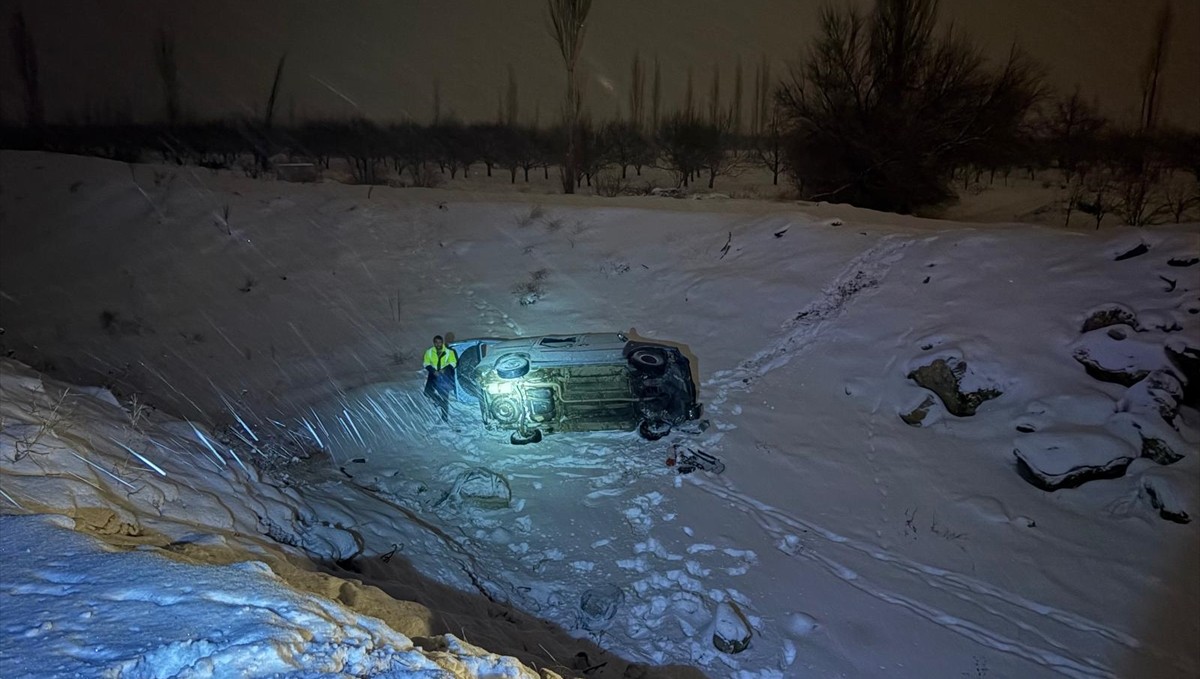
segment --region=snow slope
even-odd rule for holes
[[[110,384],[125,400],[99,426],[157,441],[152,428],[131,433],[129,395],[158,407],[163,426],[194,452],[165,478],[114,444],[104,444],[128,466],[83,475],[101,494],[74,479],[87,464],[55,452],[39,456],[45,475],[3,462],[7,501],[29,510],[71,512],[73,496],[124,507],[120,522],[168,532],[153,511],[187,513],[169,494],[156,509],[114,499],[130,474],[200,490],[226,504],[228,519],[206,530],[280,540],[335,572],[414,599],[417,590],[393,566],[401,561],[450,588],[476,594],[475,616],[508,604],[560,628],[527,629],[523,652],[506,632],[471,642],[546,667],[569,666],[569,633],[589,656],[579,669],[609,661],[586,676],[622,676],[627,664],[690,666],[712,677],[863,676],[1187,676],[1199,673],[1200,595],[1198,528],[1161,519],[1145,488],[1159,489],[1193,517],[1200,499],[1196,410],[1184,406],[1171,428],[1126,386],[1095,380],[1073,357],[1089,313],[1115,303],[1136,312],[1150,345],[1179,337],[1198,342],[1200,267],[1169,264],[1200,255],[1197,226],[1071,231],[1025,225],[981,226],[882,215],[848,208],[739,201],[500,195],[251,181],[228,174],[4,151],[0,285],[5,347],[23,362],[79,384]],[[420,400],[419,355],[432,335],[494,336],[616,329],[680,344],[693,360],[711,427],[650,444],[624,432],[563,436],[521,449],[477,429],[470,407],[455,403],[455,428],[432,424]],[[1047,494],[1018,476],[1014,450],[1058,441],[1067,461],[1108,449],[1139,456],[1131,425],[1159,432],[1184,456],[1168,466],[1137,458],[1123,476]],[[952,415],[937,401],[918,428],[900,419],[931,396],[907,375],[938,357],[967,363],[963,390],[988,387],[1004,392],[968,418]],[[254,447],[225,436],[249,470],[222,448],[216,458],[202,447],[224,431],[267,439],[318,440],[324,453],[289,465],[255,457]],[[735,655],[714,649],[711,625],[720,603],[735,605],[754,632],[749,649]],[[465,473],[482,468],[504,476],[512,499],[502,508],[481,507],[460,493]],[[674,442],[722,457],[726,472],[681,474],[665,463]],[[151,443],[136,449],[161,467],[171,452]],[[518,293],[541,280],[537,304],[519,305]],[[611,602],[612,619],[582,602]],[[258,521],[275,503],[286,518]],[[1116,261],[1140,243],[1148,253]]]

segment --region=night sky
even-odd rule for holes
[[[431,119],[435,79],[440,84],[442,112],[469,120],[495,120],[511,66],[516,72],[522,122],[549,122],[557,113],[564,80],[560,57],[546,27],[544,1],[432,0],[329,2],[306,0],[36,0],[0,0],[6,27],[0,46],[0,113],[8,122],[23,119],[10,39],[13,13],[23,8],[37,47],[47,115],[51,121],[96,119],[128,111],[138,121],[162,118],[161,88],[154,68],[153,47],[160,26],[175,36],[184,107],[194,119],[262,111],[279,56],[288,54],[278,111],[281,120],[362,115],[382,121]],[[772,76],[778,78],[814,34],[821,1],[814,0],[597,0],[593,6],[583,53],[587,103],[595,118],[605,119],[627,110],[630,64],[637,49],[646,62],[647,109],[655,55],[662,65],[664,109],[681,105],[689,67],[694,71],[696,105],[705,106],[715,63],[720,65],[722,96],[732,94],[736,60],[740,55],[744,68],[745,111],[749,111],[755,66],[764,55],[772,61]],[[1065,94],[1076,86],[1118,122],[1135,120],[1140,96],[1137,76],[1148,50],[1158,3],[1124,0],[942,0],[942,20],[975,37],[988,56],[1002,57],[1014,39],[1046,67],[1049,84]],[[1200,130],[1200,0],[1173,0],[1175,18],[1164,83],[1163,120]]]

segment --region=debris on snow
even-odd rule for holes
[[[672,467],[680,474],[689,474],[698,469],[716,474],[722,473],[725,469],[725,464],[718,458],[701,450],[685,447],[675,443],[672,447],[670,456],[667,460],[667,466]]]
[[[504,508],[510,506],[512,497],[510,485],[503,476],[486,468],[476,467],[461,472],[455,479],[451,489],[447,492],[447,499],[489,509]]]
[[[578,615],[578,626],[592,632],[603,632],[611,626],[616,615],[625,598],[624,592],[618,587],[610,584],[586,590],[581,596]]]
[[[1114,261],[1121,261],[1133,258],[1145,254],[1149,252],[1149,248],[1145,243],[1141,243],[1136,246],[1114,257]]]
[[[687,195],[687,191],[683,188],[669,187],[657,187],[650,190],[649,195],[656,197],[673,198],[682,198]]]

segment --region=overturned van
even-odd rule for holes
[[[510,339],[476,339],[452,343],[458,354],[459,399],[478,401],[484,425],[491,430],[509,431],[512,444],[537,443],[543,435],[560,432],[637,429],[643,437],[653,441],[669,434],[673,428],[700,417],[701,410],[689,360],[675,347],[658,343],[630,340],[622,333],[587,333]]]

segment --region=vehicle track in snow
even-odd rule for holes
[[[719,371],[703,384],[704,389],[715,390],[715,397],[709,400],[709,405],[718,406],[724,402],[732,389],[749,390],[762,376],[789,363],[793,357],[814,342],[826,322],[838,317],[850,302],[865,291],[877,287],[895,262],[902,258],[904,249],[915,241],[897,236],[884,236],[879,242],[853,259],[814,300],[781,325],[782,334],[769,346],[731,370]]]
[[[881,601],[900,606],[925,619],[997,651],[1011,654],[1073,678],[1116,678],[1118,671],[1102,662],[1073,651],[1077,643],[1063,638],[1072,635],[1098,636],[1107,644],[1135,650],[1143,645],[1138,640],[1121,631],[1073,613],[1050,606],[961,573],[917,562],[872,544],[847,537],[744,495],[725,477],[698,480],[696,487],[753,519],[785,553],[816,564],[844,582]],[[923,585],[965,605],[975,606],[997,623],[987,627],[925,601],[919,600],[878,583],[880,579],[847,564],[853,561],[866,566],[877,565],[887,569],[888,575],[918,580]],[[1017,634],[998,631],[1000,626],[1010,626]],[[1031,617],[1046,625],[1029,623]]]
[[[901,606],[917,615],[994,650],[1013,655],[1067,676],[1080,678],[1117,677],[1117,669],[1074,650],[1080,637],[1099,636],[1105,645],[1136,649],[1142,644],[1130,635],[1079,615],[1049,606],[969,576],[911,560],[872,544],[847,537],[740,493],[726,476],[698,480],[697,487],[753,519],[784,553],[813,563],[866,594],[890,604]],[[782,331],[770,345],[732,369],[716,373],[702,386],[713,395],[708,405],[720,406],[733,390],[749,391],[760,378],[786,365],[817,342],[826,323],[839,317],[853,300],[868,291],[878,287],[908,246],[919,241],[898,236],[886,237],[853,259],[810,303],[780,326]],[[896,578],[915,580],[931,594],[917,599],[884,582]],[[982,610],[964,618],[948,610],[961,605]],[[875,575],[851,565],[878,566]],[[993,619],[994,624],[986,625],[970,620]],[[947,596],[942,607],[931,601]]]

